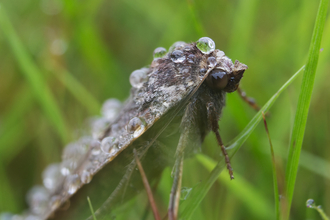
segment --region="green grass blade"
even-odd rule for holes
[[[268,127],[264,113],[262,113],[264,122],[265,128],[269,142],[270,146],[270,150],[272,162],[273,183],[274,189],[275,210],[276,218],[278,220],[280,219],[280,214],[279,197],[279,193],[277,177],[276,166],[275,156],[272,142],[270,136],[269,130]]]
[[[68,135],[67,128],[65,124],[64,119],[59,109],[51,92],[42,76],[42,74],[35,64],[33,63],[31,58],[18,37],[2,5],[0,5],[0,27],[8,41],[20,67],[22,72],[26,78],[30,86],[34,93],[35,98],[36,98],[43,110],[45,114],[60,135],[63,141],[66,142]]]
[[[288,160],[286,172],[286,190],[287,208],[286,219],[289,219],[290,211],[294,189],[295,182],[299,163],[299,159],[302,146],[307,119],[311,98],[316,70],[319,56],[320,47],[326,16],[328,5],[328,0],[321,0],[318,11],[315,24],[312,38],[309,51],[308,59],[305,70],[303,76],[301,88],[301,93],[300,91],[297,107],[291,138],[290,145]]]
[[[87,199],[90,209],[91,213],[93,217],[93,220],[97,220],[95,214],[94,210],[89,197],[87,197]]]
[[[262,112],[267,112],[276,100],[281,93],[288,87],[304,68],[304,65],[277,91],[261,109],[254,117],[238,136],[228,145],[228,149],[232,149],[229,153],[230,157],[233,157],[234,155],[250,135],[258,124],[262,118]],[[193,199],[187,200],[185,203],[181,213],[181,219],[190,219],[194,212],[201,202],[213,184],[217,179],[222,170],[226,167],[224,160],[222,159],[213,170],[210,175],[206,182],[203,183],[199,190],[196,190],[191,197],[195,198]]]
[[[218,181],[227,187],[227,188],[232,194],[236,195],[237,198],[242,201],[242,202],[254,216],[258,217],[258,219],[270,219],[273,215],[273,210],[269,200],[254,187],[236,172],[235,175],[235,179],[238,181],[232,181],[228,178],[228,174],[226,172],[222,172],[222,174],[218,176]],[[200,154],[196,156],[196,157],[199,162],[210,171],[216,166],[216,162],[210,158],[204,155]]]
[[[56,72],[53,72],[53,74],[69,91],[86,109],[88,109],[89,113],[93,115],[98,114],[99,114],[101,106],[100,104],[88,90],[86,90],[84,86],[77,80],[73,77],[71,73],[64,69],[56,69]]]

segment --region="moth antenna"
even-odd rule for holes
[[[211,126],[212,131],[215,133],[218,144],[221,148],[222,153],[225,158],[225,162],[231,179],[234,179],[233,170],[232,165],[231,167],[230,159],[227,152],[225,147],[223,143],[219,132],[218,117],[215,109],[213,103],[208,103],[207,105],[207,109],[208,119],[210,120]]]
[[[150,204],[152,208],[153,213],[155,220],[161,220],[158,209],[157,208],[154,198],[152,194],[152,191],[145,173],[141,163],[137,154],[136,149],[133,149],[133,151],[135,158],[136,163],[141,175],[142,180],[147,193]]]
[[[259,111],[261,109],[256,103],[255,99],[247,96],[245,92],[239,87],[238,87],[236,91],[237,91],[239,95],[243,100],[245,102],[256,111]],[[269,113],[268,112],[264,115],[269,116]]]

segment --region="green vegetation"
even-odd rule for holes
[[[313,198],[321,206],[325,213],[330,213],[330,103],[329,76],[330,42],[330,17],[326,17],[327,1],[279,1],[242,0],[232,1],[206,1],[198,0],[176,1],[129,0],[117,1],[88,0],[84,1],[44,0],[37,1],[3,0],[0,4],[0,202],[0,211],[19,213],[26,209],[25,194],[34,184],[41,184],[41,173],[47,164],[60,161],[62,149],[68,141],[75,140],[86,126],[86,119],[98,113],[101,103],[108,98],[115,97],[123,101],[129,94],[130,85],[128,79],[131,72],[151,63],[153,50],[157,47],[169,48],[176,41],[196,42],[200,37],[207,36],[213,39],[217,48],[223,50],[230,58],[239,60],[249,66],[241,85],[248,95],[254,97],[261,107],[265,105],[301,66],[306,65],[303,78],[301,73],[282,93],[273,104],[267,121],[274,149],[279,193],[282,199],[287,185],[289,190],[288,203],[280,202],[281,214],[290,207],[290,219],[320,219],[319,214],[305,205],[307,198]],[[200,155],[185,161],[182,187],[193,188],[186,200],[182,201],[182,212],[186,212],[184,207],[193,208],[194,212],[187,215],[194,219],[276,219],[274,196],[272,159],[267,136],[263,124],[255,122],[261,119],[261,113],[257,114],[239,98],[238,93],[228,94],[227,104],[220,122],[220,133],[225,143],[244,143],[238,152],[231,150],[230,154],[235,154],[231,161],[236,179],[230,182],[227,172],[222,172],[220,176],[213,179],[206,192],[198,201],[198,207],[190,206],[197,190],[210,180],[210,171],[220,158],[220,151],[213,134],[208,135],[201,149],[206,156]],[[137,219],[144,214],[148,202],[145,192],[115,210],[116,219]],[[163,172],[155,198],[161,213],[165,213],[171,186],[170,167]],[[254,130],[248,138],[234,139],[252,121]],[[154,219],[150,210],[147,219]],[[325,20],[325,25],[321,42],[322,27]],[[286,171],[288,157],[290,168]],[[285,183],[285,177],[291,180]],[[319,5],[321,9],[317,17]]]

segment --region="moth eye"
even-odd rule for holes
[[[213,69],[207,77],[206,79],[206,83],[212,88],[216,90],[221,90],[225,88],[227,86],[229,78],[227,73],[223,71],[217,69]]]

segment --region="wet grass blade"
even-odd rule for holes
[[[308,59],[305,70],[303,76],[295,117],[291,138],[290,145],[288,160],[286,171],[286,190],[287,210],[286,214],[285,219],[289,219],[290,211],[294,189],[297,174],[299,163],[300,154],[302,146],[307,119],[313,88],[316,70],[319,56],[320,48],[321,41],[326,17],[328,5],[328,0],[321,0],[320,3],[316,19],[312,38],[309,51]]]
[[[303,66],[277,91],[261,109],[237,137],[232,140],[227,149],[231,149],[229,152],[230,157],[233,157],[235,154],[250,135],[262,119],[262,112],[267,112],[274,103],[278,97],[293,81],[297,76],[301,73],[305,66]],[[185,202],[181,212],[180,219],[190,219],[196,209],[200,204],[203,199],[214,183],[218,178],[221,172],[225,167],[225,163],[223,158],[212,171],[208,179],[203,183],[199,189],[194,191],[190,199]]]
[[[36,99],[39,103],[50,122],[55,128],[64,142],[66,142],[68,138],[68,134],[66,125],[63,117],[56,103],[54,98],[43,77],[41,72],[33,62],[30,56],[24,47],[18,36],[15,31],[2,5],[0,5],[0,27],[3,31],[5,37],[6,37],[9,44],[20,67],[22,72],[26,78],[28,83],[32,90]]]
[[[222,172],[218,177],[218,181],[222,184],[225,185],[228,190],[240,200],[241,200],[251,213],[259,219],[270,219],[273,215],[273,211],[272,206],[267,198],[262,194],[260,192],[257,188],[253,187],[252,185],[236,172],[235,173],[235,177],[236,181],[231,181],[226,172]],[[216,161],[204,155],[200,154],[195,157],[207,170],[211,171],[216,165]]]
[[[89,197],[87,197],[87,199],[90,209],[93,219],[93,220],[97,220],[95,214],[94,210]]]

